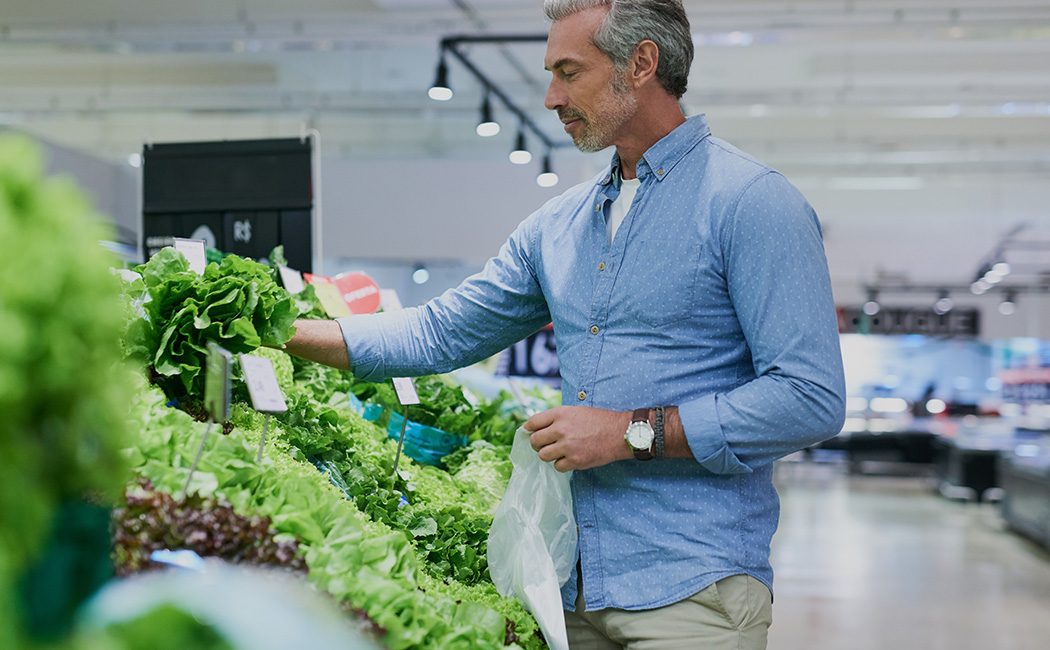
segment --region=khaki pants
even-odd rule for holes
[[[771,595],[766,586],[754,578],[741,574],[725,578],[684,600],[658,609],[642,611],[628,611],[612,609],[584,612],[582,588],[576,600],[577,612],[565,612],[570,650],[766,650],[768,628],[772,621]]]

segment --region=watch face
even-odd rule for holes
[[[654,438],[654,432],[651,426],[648,422],[632,422],[628,428],[625,437],[628,443],[633,449],[642,450],[648,450],[652,445]]]

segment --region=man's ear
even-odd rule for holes
[[[659,48],[654,41],[646,39],[640,42],[636,47],[631,60],[631,68],[629,79],[634,88],[640,88],[655,77],[659,61]]]

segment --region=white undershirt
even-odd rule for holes
[[[620,193],[617,199],[611,204],[607,229],[609,242],[612,242],[618,229],[623,222],[631,207],[640,184],[640,179],[636,178],[634,179],[621,181]]]

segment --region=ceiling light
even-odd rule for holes
[[[905,413],[908,409],[908,405],[907,401],[901,398],[893,398],[880,397],[876,398],[871,398],[870,405],[871,410],[877,413]]]
[[[764,117],[768,115],[768,106],[763,104],[754,104],[749,107],[749,112],[752,117]]]
[[[453,92],[448,82],[448,74],[447,65],[443,55],[438,64],[435,80],[428,92],[428,96],[432,99],[438,101],[449,101],[453,96]]]
[[[999,313],[1005,316],[1009,316],[1015,313],[1016,309],[1015,298],[1013,292],[1007,292],[1003,300],[999,305],[998,309]]]
[[[514,164],[521,165],[528,164],[532,159],[532,155],[526,147],[524,131],[522,128],[518,133],[514,149],[509,155],[510,162]]]
[[[945,412],[947,408],[947,404],[943,400],[934,398],[927,401],[925,407],[928,412],[935,415],[940,414]]]
[[[934,305],[934,311],[939,315],[944,315],[951,311],[954,305],[947,290],[942,290],[939,295],[938,299]]]
[[[868,292],[868,299],[863,306],[863,313],[869,316],[874,316],[878,314],[881,308],[881,307],[878,301],[878,292],[873,290]]]
[[[537,184],[541,187],[547,188],[557,185],[559,179],[556,173],[553,172],[550,159],[550,152],[544,155],[543,162],[542,172],[537,178]]]
[[[1008,262],[1003,261],[995,264],[992,269],[995,273],[1001,277],[1005,277],[1011,272],[1011,268]]]
[[[128,155],[127,161],[130,166],[134,168],[140,168],[142,164],[142,155],[139,153],[133,153]]]
[[[480,110],[481,116],[476,129],[477,134],[482,137],[491,137],[497,135],[500,131],[500,125],[494,119],[488,91],[483,98]]]
[[[412,274],[412,281],[419,285],[425,284],[430,279],[430,273],[423,265],[417,265]]]

